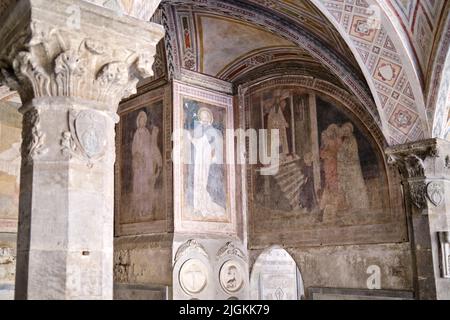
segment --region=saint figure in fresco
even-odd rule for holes
[[[271,130],[279,130],[280,148],[280,156],[287,157],[289,153],[288,137],[287,132],[287,128],[289,128],[289,124],[285,118],[283,111],[286,106],[286,101],[280,98],[282,97],[277,97],[274,106],[270,110],[268,117],[268,122],[267,127],[269,135],[271,134]],[[271,148],[268,149],[271,150]]]
[[[146,112],[142,111],[137,115],[137,129],[133,136],[132,147],[132,166],[133,174],[132,212],[140,217],[152,215],[155,204],[155,186],[157,179],[160,175],[162,170],[162,155],[157,144],[159,132],[159,128],[154,126],[151,133],[147,126],[147,122],[148,118]]]
[[[337,156],[337,177],[339,185],[339,193],[342,194],[343,202],[341,205],[342,209],[356,209],[367,208],[369,205],[369,199],[366,185],[364,180],[360,162],[357,140],[353,134],[354,128],[351,123],[346,123],[340,128],[341,144]]]
[[[339,201],[339,192],[337,170],[337,157],[338,151],[341,145],[341,139],[339,133],[339,128],[336,124],[332,124],[322,133],[321,137],[322,143],[320,153],[320,157],[323,163],[324,181],[324,186],[320,202],[320,208],[327,216],[336,211]]]
[[[203,217],[212,216],[220,216],[225,214],[225,208],[215,202],[211,196],[208,183],[209,181],[211,166],[214,164],[223,164],[223,137],[221,132],[213,127],[214,118],[212,112],[207,108],[200,108],[198,112],[198,121],[195,122],[193,131],[190,134],[190,140],[193,146],[194,160],[193,202],[193,211],[195,215],[199,215]],[[223,184],[223,181],[214,181],[215,184]],[[213,188],[218,186],[212,186]]]

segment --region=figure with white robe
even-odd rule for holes
[[[212,216],[217,217],[225,214],[225,208],[214,201],[208,189],[208,185],[211,167],[214,164],[223,164],[223,137],[219,130],[215,129],[212,125],[214,120],[212,112],[206,108],[200,108],[198,112],[198,121],[195,123],[193,131],[190,135],[190,140],[192,144],[194,153],[194,160],[193,199],[193,214],[205,217]],[[222,184],[225,182],[216,180],[215,183]]]
[[[289,151],[287,128],[289,128],[289,124],[286,119],[283,113],[283,110],[286,105],[286,102],[277,97],[275,105],[271,109],[269,113],[268,118],[267,128],[270,136],[272,130],[279,130],[280,148],[280,155],[282,158],[286,158],[290,152]],[[268,149],[271,150],[271,148]]]

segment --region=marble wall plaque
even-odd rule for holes
[[[190,259],[184,263],[180,270],[179,274],[179,278],[180,284],[185,293],[189,295],[193,295],[198,294],[204,290],[208,282],[208,272],[206,267],[203,262],[197,259]]]

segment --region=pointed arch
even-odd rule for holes
[[[436,48],[433,61],[432,73],[428,88],[427,102],[430,118],[432,121],[432,138],[445,138],[448,128],[448,117],[450,109],[450,14],[450,4],[446,9],[446,20],[442,23],[441,32],[442,35]]]
[[[305,292],[303,280],[300,270],[296,262],[289,252],[282,247],[277,245],[273,245],[262,252],[255,261],[251,269],[250,282],[250,298],[253,300],[302,300],[305,296]]]

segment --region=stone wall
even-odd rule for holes
[[[402,243],[398,244],[385,244],[338,246],[308,247],[286,248],[298,265],[303,281],[307,298],[310,298],[309,293],[312,288],[324,288],[357,289],[365,290],[370,289],[404,291],[413,291],[413,281],[411,252],[409,243]],[[251,250],[252,266],[263,250]],[[374,272],[379,272],[380,286],[378,287],[372,281]]]
[[[114,300],[167,300],[170,296],[170,288],[172,284],[172,237],[169,235],[144,235],[140,236],[122,237],[115,239],[114,248]]]

